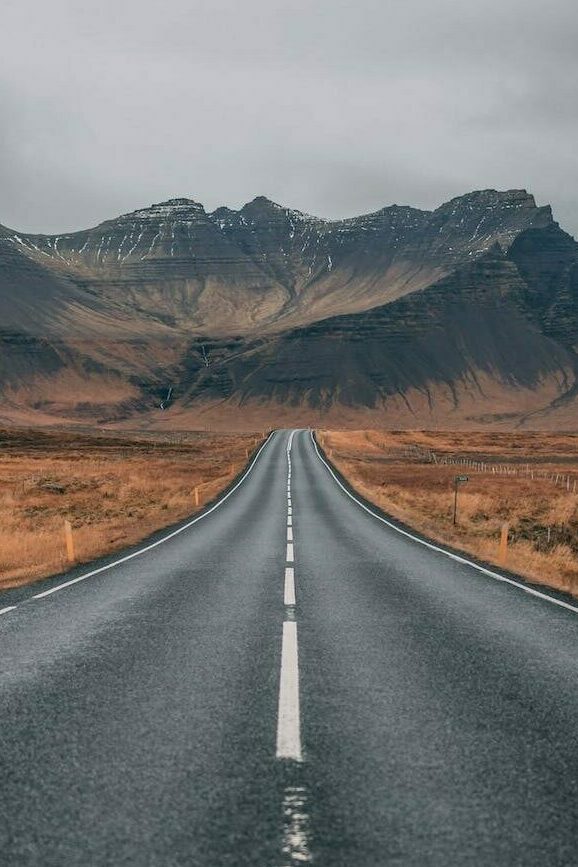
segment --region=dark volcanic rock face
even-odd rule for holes
[[[277,205],[261,196],[238,211],[221,208],[210,215],[231,241],[263,268],[267,268],[281,282],[295,289],[307,282],[346,264],[364,264],[367,269],[382,268],[397,260],[430,260],[437,265],[449,266],[482,254],[498,242],[503,249],[508,248],[521,231],[533,226],[549,226],[552,222],[550,208],[537,208],[533,197],[522,191],[481,191],[455,199],[432,212],[421,211],[410,207],[393,205],[373,213],[339,221],[326,221]]]
[[[127,214],[104,223],[90,230],[57,236],[12,234],[13,239],[23,251],[34,257],[44,256],[64,270],[77,269],[83,272],[116,268],[146,274],[151,262],[163,261],[166,267],[186,276],[194,266],[197,273],[207,273],[211,267],[210,263],[217,259],[231,260],[231,251],[226,241],[207,216],[202,205],[187,199],[176,199]]]
[[[578,341],[578,246],[572,237],[561,230],[554,223],[544,228],[527,230],[517,237],[510,248],[509,257],[516,265],[520,274],[526,285],[525,295],[529,311],[536,322],[545,332],[569,347],[575,347]]]
[[[572,354],[537,328],[524,305],[527,288],[514,265],[497,249],[426,290],[363,313],[331,318],[246,346],[243,352],[236,350],[215,355],[210,371],[192,363],[180,376],[185,400],[225,397],[242,401],[267,399],[297,406],[305,401],[313,408],[329,408],[337,402],[349,407],[373,407],[386,405],[387,399],[395,395],[402,397],[414,389],[432,401],[434,386],[441,384],[454,391],[459,382],[477,386],[481,373],[513,388],[534,388],[546,377],[555,376],[562,389],[570,386],[567,373],[573,369]]]
[[[209,215],[201,205],[189,199],[175,199],[127,214],[89,230],[57,236],[34,235],[5,231],[4,256],[10,246],[53,279],[71,278],[78,288],[130,315],[145,316],[168,325],[195,329],[209,335],[278,330],[339,313],[354,313],[426,286],[454,268],[482,255],[496,243],[506,250],[523,230],[552,225],[550,208],[537,208],[532,197],[521,191],[483,191],[455,199],[431,213],[393,205],[367,215],[339,221],[326,221],[277,205],[261,196],[237,211],[221,208]]]
[[[315,408],[386,408],[392,396],[407,401],[410,394],[420,394],[431,407],[440,384],[458,401],[462,386],[478,389],[482,401],[489,381],[508,391],[549,389],[555,401],[573,397],[578,363],[578,244],[553,221],[549,206],[540,208],[527,192],[485,190],[459,197],[430,212],[396,204],[359,217],[330,222],[257,198],[237,211],[222,207],[209,214],[192,199],[176,199],[127,214],[86,231],[55,236],[25,234],[0,228],[0,387],[16,389],[30,381],[74,372],[74,383],[106,376],[109,389],[122,391],[122,407],[152,408],[168,382],[174,387],[175,404],[184,407],[224,400],[249,412],[251,406],[266,403]],[[90,402],[70,393],[70,404],[90,413]]]
[[[266,318],[280,308],[286,300],[284,291],[275,285],[239,248],[234,246],[207,215],[201,205],[189,199],[176,199],[128,214],[102,224],[91,230],[58,236],[28,235],[8,232],[6,241],[46,270],[70,276],[79,287],[108,304],[120,308],[126,316],[146,317],[171,326],[191,325],[211,331],[234,330],[236,321],[242,331],[256,319]]]
[[[70,277],[45,266],[34,257],[28,256],[13,239],[7,230],[0,229],[0,331],[12,329],[41,334],[45,336],[56,328],[61,314],[72,304],[84,305],[89,309],[98,310],[101,305],[84,292]]]
[[[235,245],[290,292],[291,300],[282,313],[288,324],[296,324],[336,312],[354,312],[424,287],[456,267],[479,257],[496,244],[506,251],[520,232],[532,227],[544,227],[552,224],[550,207],[537,208],[534,199],[524,191],[499,192],[490,190],[473,193],[453,200],[432,212],[394,205],[370,214],[339,221],[325,221],[282,207],[260,196],[237,212],[221,207],[210,216]]]

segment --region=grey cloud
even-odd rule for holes
[[[6,0],[3,9],[0,60],[0,222],[25,230],[52,231],[81,228],[146,203],[185,194],[213,207],[223,203],[236,206],[260,194],[322,216],[345,216],[397,202],[432,208],[451,196],[479,187],[527,187],[543,202],[550,201],[563,226],[578,233],[577,154],[578,9],[572,0],[557,0],[549,5],[533,0],[491,0],[478,4],[444,0],[292,0],[174,0],[169,5],[155,0],[104,0],[94,5],[65,0]]]

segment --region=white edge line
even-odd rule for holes
[[[14,605],[11,605],[13,606],[7,606],[0,609],[0,615],[6,614],[7,613],[13,610],[18,606]]]
[[[224,503],[239,487],[246,479],[254,467],[263,450],[272,439],[276,432],[272,432],[260,448],[251,463],[237,483],[211,507],[205,512],[158,540],[134,552],[111,563],[96,569],[28,598],[40,599],[48,596],[60,590],[85,580],[88,578],[113,568],[141,555],[168,541],[188,529],[199,521],[207,517]]]
[[[405,530],[372,511],[359,500],[344,486],[320,453],[312,431],[310,432],[311,438],[318,458],[325,466],[335,481],[344,492],[351,499],[361,508],[370,515],[405,537],[429,549],[442,554],[457,562],[471,567],[495,580],[509,584],[529,594],[578,614],[578,607],[557,599],[505,576],[479,565],[472,561],[425,540]]]

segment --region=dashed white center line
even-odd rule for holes
[[[283,622],[283,628],[277,730],[276,755],[278,759],[301,763],[303,759],[302,754],[300,722],[299,669],[297,634],[297,625],[295,617],[296,595],[294,566],[285,565],[284,604],[287,619]],[[306,787],[292,783],[286,787],[283,803],[284,832],[282,850],[284,858],[282,863],[293,864],[310,863],[308,816]],[[287,479],[287,541],[286,564],[293,564],[294,558],[293,515],[291,493],[291,449],[295,430],[290,434],[287,449],[288,472]]]
[[[301,762],[302,756],[300,726],[299,683],[298,662],[297,625],[295,621],[284,621],[283,627],[280,688],[279,695],[277,737],[276,754],[278,759],[290,759]]]
[[[297,625],[294,619],[283,621],[283,631],[277,732],[277,758],[301,761],[302,757],[300,727],[299,683],[297,637]],[[291,433],[287,447],[287,461],[288,465],[287,482],[287,536],[286,563],[291,565],[294,561],[293,523],[292,516],[291,481],[292,470],[291,459],[291,451],[294,432]],[[284,605],[291,609],[296,605],[294,566],[285,565]],[[293,616],[293,612],[289,610],[286,616]]]
[[[285,572],[284,602],[285,606],[295,606],[296,604],[295,588],[294,571],[294,567],[286,567]]]
[[[284,829],[282,850],[284,858],[283,863],[289,865],[311,864],[309,819],[307,787],[303,786],[291,786],[286,787],[284,794],[282,811],[284,820]]]

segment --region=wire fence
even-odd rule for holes
[[[577,493],[578,479],[573,474],[547,469],[542,469],[528,463],[522,464],[514,464],[475,460],[467,456],[442,454],[414,445],[409,445],[404,448],[405,456],[412,459],[441,466],[455,466],[473,472],[483,473],[495,476],[504,476],[519,477],[531,480],[549,481],[555,485],[564,489],[568,492]]]

